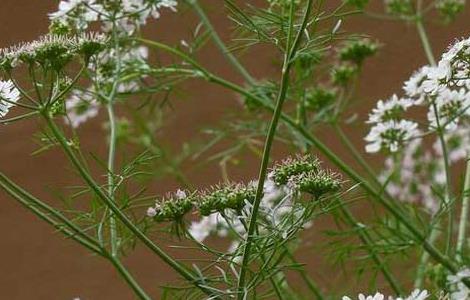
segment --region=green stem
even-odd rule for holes
[[[116,144],[116,123],[113,105],[110,101],[107,105],[107,109],[109,122],[109,127],[110,132],[109,137],[108,160],[107,168],[108,176],[108,197],[113,201],[115,201],[114,192],[115,187],[114,182],[114,167]],[[117,257],[118,245],[118,240],[116,224],[115,215],[111,214],[110,218],[111,252],[113,257]]]
[[[312,0],[309,0],[306,7],[305,13],[303,17],[302,24],[291,47],[292,32],[294,25],[294,9],[295,5],[292,1],[291,7],[289,31],[286,50],[288,49],[285,55],[283,64],[280,88],[273,115],[268,131],[265,143],[258,179],[256,195],[251,213],[247,235],[238,283],[238,300],[246,299],[245,282],[247,272],[256,225],[259,207],[262,198],[264,182],[266,177],[272,145],[287,93],[289,82],[289,77],[292,60],[300,44],[301,38],[306,27],[307,23],[312,7]]]
[[[109,260],[117,269],[121,275],[141,299],[145,300],[150,299],[140,287],[125,268],[116,258],[108,254],[106,249],[100,247],[99,243],[84,232],[84,231],[55,209],[42,201],[36,198],[14,183],[2,173],[0,173],[0,186],[11,196],[41,219],[80,244],[95,253]],[[56,221],[54,218],[58,219],[61,223]],[[45,214],[42,210],[46,212]]]
[[[451,178],[449,162],[448,160],[446,143],[439,123],[439,118],[437,108],[433,103],[433,107],[436,118],[438,130],[438,135],[443,154],[443,159],[446,177],[446,183],[445,204],[448,210],[448,230],[447,237],[446,254],[449,253],[451,246],[453,230],[453,213],[450,205],[451,193]],[[422,8],[423,4],[422,0],[418,0],[417,4],[416,27],[425,53],[429,63],[433,66],[435,66],[436,62],[428,36],[424,26]],[[418,269],[415,284],[422,284],[424,273],[424,269],[429,257],[428,253],[423,252]],[[432,227],[430,234],[430,243],[433,244],[439,235],[435,232],[436,228]]]
[[[151,300],[151,297],[147,295],[147,293],[141,288],[139,284],[128,271],[126,268],[120,261],[117,257],[111,254],[107,257],[108,259],[113,265],[119,273],[133,290],[139,298],[139,299],[144,300]]]
[[[315,137],[305,128],[292,119],[287,114],[282,113],[280,117],[286,124],[298,132],[302,136],[303,136],[310,145],[314,146],[335,165],[355,182],[360,183],[363,190],[381,204],[401,222],[408,228],[418,241],[422,243],[424,250],[430,254],[430,256],[449,270],[453,272],[457,271],[456,265],[431,244],[426,241],[426,238],[414,224],[410,223],[400,210],[392,204],[383,196],[381,191],[378,191],[368,184],[367,181],[341,160],[334,152]],[[226,88],[230,89],[255,101],[267,110],[274,111],[274,108],[270,105],[262,98],[253,95],[245,89],[216,75],[211,73],[185,54],[171,47],[155,42],[143,39],[138,39],[142,42],[154,47],[167,51],[176,55],[195,67],[202,77],[209,81],[220,85]]]
[[[444,168],[446,176],[446,183],[444,201],[444,205],[448,212],[448,227],[446,248],[445,253],[448,255],[451,249],[453,230],[453,206],[451,202],[451,184],[452,184],[450,171],[450,167],[448,158],[448,154],[446,142],[443,133],[443,129],[440,124],[439,115],[437,107],[435,103],[432,103],[433,108],[435,117],[436,118],[437,132],[442,151],[442,157],[444,164]]]
[[[116,145],[116,123],[114,109],[114,99],[118,90],[118,87],[120,83],[119,78],[121,71],[121,51],[116,21],[114,18],[117,16],[113,16],[113,29],[112,34],[113,38],[116,62],[116,68],[114,72],[113,84],[109,93],[106,99],[107,101],[107,108],[109,124],[109,142],[108,153],[107,170],[108,196],[110,200],[114,202],[116,201],[114,193],[115,193],[114,172]],[[111,255],[118,261],[118,234],[116,224],[116,220],[114,215],[111,211],[109,223],[111,248]]]
[[[414,288],[417,289],[421,289],[423,285],[427,262],[429,261],[430,256],[428,252],[424,251],[423,250],[417,270],[416,274],[416,278],[414,284]],[[433,244],[436,242],[440,232],[435,228],[433,227],[430,233],[429,240],[429,244]]]
[[[85,233],[82,229],[77,226],[55,209],[40,200],[36,198],[14,183],[2,173],[0,173],[0,185],[4,190],[8,194],[26,208],[31,211],[37,216],[67,236],[71,238],[98,255],[103,255],[103,252],[96,240],[95,240]]]
[[[422,44],[426,55],[428,60],[431,64],[432,65],[436,65],[436,62],[428,39],[427,36],[424,26],[419,17],[416,23],[418,31],[418,33],[422,41]]]
[[[198,0],[186,0],[194,9],[198,15],[201,21],[204,25],[208,31],[212,39],[216,45],[221,51],[226,58],[232,65],[243,77],[248,83],[252,84],[256,83],[254,79],[237,59],[226,46],[220,37],[207,16],[201,6],[199,5]]]
[[[455,264],[434,247],[427,242],[425,237],[418,229],[415,225],[411,224],[398,208],[390,203],[382,194],[367,183],[367,181],[340,159],[334,152],[315,137],[306,129],[286,114],[282,113],[280,117],[286,124],[297,131],[300,135],[304,137],[309,144],[316,147],[319,151],[343,172],[355,182],[360,184],[361,188],[368,194],[381,204],[401,222],[408,228],[418,241],[422,242],[426,252],[430,253],[433,258],[454,273],[457,269]],[[215,83],[232,90],[253,100],[269,111],[275,110],[261,98],[251,94],[249,91],[229,81],[210,73],[205,69],[203,76],[210,82]],[[152,43],[148,41],[141,40],[146,43],[158,47],[157,43]]]
[[[343,143],[351,153],[355,159],[367,173],[371,179],[376,184],[380,186],[380,182],[378,181],[377,176],[374,171],[361,155],[353,144],[350,140],[345,134],[338,124],[334,123],[333,127]]]
[[[138,228],[132,222],[115,203],[113,200],[108,197],[96,183],[89,173],[84,168],[59,129],[52,119],[52,116],[46,114],[44,117],[55,138],[58,140],[65,152],[65,153],[80,175],[93,191],[124,225],[146,246],[156,254],[167,264],[177,272],[184,278],[209,295],[212,295],[212,292],[201,285],[187,269],[182,266],[159,247],[155,244]]]
[[[307,286],[312,293],[316,298],[317,300],[321,300],[325,299],[325,298],[319,287],[316,284],[309,276],[303,268],[302,268],[298,270],[298,272],[302,279],[307,285]],[[299,264],[298,263],[294,256],[289,249],[288,250],[286,246],[286,254],[289,259],[295,264]]]
[[[378,266],[385,278],[389,283],[395,293],[399,295],[403,295],[403,290],[402,288],[385,263],[373,248],[372,239],[363,224],[357,221],[353,215],[349,210],[345,209],[346,208],[339,197],[337,200],[340,202],[340,208],[345,218],[349,225],[356,229],[360,239],[361,239],[362,243],[366,245],[374,263]]]
[[[456,251],[458,260],[461,261],[462,259],[462,255],[464,251],[464,247],[466,239],[466,231],[467,227],[469,210],[470,204],[469,205],[470,199],[470,157],[468,155],[466,165],[466,171],[465,178],[464,187],[462,195],[462,205],[460,218],[458,235],[457,242]]]

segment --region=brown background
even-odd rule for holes
[[[44,224],[5,195],[0,192],[0,299],[71,299],[78,296],[82,299],[133,299],[132,294],[108,263],[91,256],[82,248],[52,232],[51,228]],[[360,18],[352,18],[343,23],[342,29],[352,32],[368,33],[384,44],[381,53],[367,63],[359,92],[366,104],[358,108],[362,118],[375,100],[399,91],[402,83],[415,69],[426,62],[414,28],[400,23]],[[38,158],[31,157],[30,152],[36,148],[31,136],[37,126],[36,122],[26,122],[0,128],[0,169],[35,194],[50,199],[53,187],[68,181],[73,176],[61,153],[53,151]],[[229,109],[238,107],[233,96],[213,87],[198,82],[186,84],[186,90],[192,96],[177,102],[175,112],[171,117],[162,138],[178,150],[178,144],[194,134],[200,126],[214,123]],[[47,13],[55,10],[56,1],[18,0],[2,0],[0,7],[0,47],[33,39],[47,31]],[[159,286],[176,278],[172,272],[144,249],[139,248],[126,262],[146,288],[156,296]],[[147,35],[175,43],[189,35],[197,21],[190,14],[176,15],[166,14],[157,22],[152,22],[146,30]],[[457,21],[448,27],[430,25],[428,30],[437,55],[455,38],[469,35],[469,9]],[[254,54],[242,59],[257,78],[275,74],[276,69],[264,49],[260,49]],[[235,80],[240,80],[214,48],[210,46],[201,53],[201,58],[209,68]],[[227,40],[230,26],[223,13],[223,1],[202,1],[208,9],[211,18]],[[99,154],[104,154],[104,149],[97,147],[95,142],[102,138],[102,130],[98,122],[91,122],[80,129],[83,137],[88,141],[86,145]],[[311,253],[305,252],[302,259],[309,262],[309,271],[323,286],[328,287],[331,278],[336,275],[321,269],[322,263],[313,258]],[[191,174],[191,178],[197,186],[218,182],[220,174],[214,166],[203,174]],[[243,164],[230,174],[237,178],[252,178],[256,173],[256,164]],[[349,128],[348,133],[354,136],[361,147],[365,128]],[[177,187],[169,181],[155,183],[158,189],[162,193]],[[323,222],[310,230],[318,232],[320,228],[328,228],[328,222]],[[328,143],[342,151],[336,141],[329,139]],[[380,8],[379,0],[372,0],[374,8]],[[254,3],[263,1],[247,1]]]

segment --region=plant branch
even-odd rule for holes
[[[90,187],[93,191],[114,214],[141,242],[156,254],[167,264],[177,272],[184,278],[209,295],[213,295],[213,292],[203,287],[199,281],[195,279],[192,273],[190,272],[171,257],[159,247],[155,244],[137,227],[133,223],[116,204],[113,200],[109,198],[97,184],[91,176],[82,165],[74,153],[69,144],[57,126],[53,121],[51,116],[47,114],[43,114],[45,119],[54,136],[61,145],[64,150],[66,155],[77,170],[83,179]]]
[[[292,33],[294,25],[294,9],[295,5],[292,1],[291,6],[289,31],[285,56],[282,71],[281,84],[273,115],[268,131],[263,152],[262,160],[258,179],[256,195],[253,205],[249,222],[249,226],[246,239],[238,283],[238,300],[246,298],[245,284],[245,280],[250,257],[250,253],[255,231],[259,207],[262,198],[264,182],[266,177],[272,145],[287,93],[289,82],[290,69],[293,59],[300,44],[301,38],[305,30],[312,7],[312,0],[309,0],[306,7],[301,26],[297,33],[292,45],[291,44]]]

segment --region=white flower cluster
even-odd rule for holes
[[[392,300],[423,300],[427,299],[430,295],[427,290],[423,290],[415,289],[408,297],[404,298],[396,297],[398,298],[391,297],[391,296],[387,298],[382,294],[378,292],[376,294],[367,296],[363,294],[359,294],[357,298],[359,300],[387,300],[385,299]],[[347,296],[343,296],[341,300],[352,300],[351,298]]]
[[[470,289],[461,281],[464,279],[470,279],[470,270],[469,268],[465,268],[454,275],[449,275],[447,278],[447,283],[451,286],[452,290],[452,292],[450,295],[450,300],[460,300],[469,299],[470,297]]]
[[[409,80],[404,83],[405,98],[400,99],[395,95],[387,101],[379,101],[369,117],[368,123],[374,124],[365,140],[370,143],[366,147],[367,152],[377,152],[383,148],[395,152],[408,141],[419,135],[418,123],[403,119],[403,113],[413,106],[427,106],[428,130],[453,130],[457,128],[461,119],[470,116],[470,39],[466,39],[456,43],[444,53],[437,66],[425,66],[413,74]]]
[[[50,19],[80,30],[86,30],[92,22],[101,21],[103,31],[107,32],[112,31],[117,24],[121,31],[131,35],[139,28],[144,25],[149,17],[159,18],[161,9],[166,7],[176,12],[177,1],[173,0],[127,0],[115,1],[77,0],[64,0],[59,3],[58,11],[49,14]]]
[[[405,95],[402,99],[395,95],[386,101],[380,100],[370,114],[367,123],[373,125],[365,139],[367,142],[366,151],[370,153],[386,150],[392,154],[385,162],[385,169],[380,179],[385,182],[387,191],[399,200],[413,203],[420,202],[431,212],[436,212],[439,206],[433,190],[445,184],[444,159],[450,163],[454,163],[466,157],[470,150],[470,38],[456,43],[443,54],[437,66],[424,66],[412,75],[410,79],[406,81],[403,88]],[[442,131],[447,150],[447,157],[445,159],[441,142],[437,137],[432,150],[425,150],[425,142],[423,131]],[[420,129],[418,123],[405,118],[405,113],[413,107],[423,107],[427,109],[427,117],[428,123]]]
[[[385,161],[385,168],[378,179],[386,184],[386,189],[389,194],[396,199],[403,202],[421,204],[428,212],[433,213],[437,212],[440,201],[433,191],[444,186],[446,182],[445,170],[441,152],[426,150],[421,140],[417,139],[406,145],[402,152],[400,157],[388,157]],[[452,134],[446,135],[446,140],[454,140],[455,150],[450,151],[451,156],[461,159],[460,154],[461,149],[470,149],[468,144],[461,147],[459,143],[469,138],[461,131],[459,135]],[[438,140],[433,148],[442,149]],[[470,133],[467,129],[467,135]]]
[[[20,99],[20,94],[19,90],[15,87],[13,82],[11,80],[5,81],[0,80],[0,118],[1,118],[5,117],[8,112],[9,112],[10,108],[14,106],[16,102]]]
[[[369,143],[366,147],[366,151],[370,153],[378,152],[382,149],[387,149],[391,152],[396,152],[406,143],[420,135],[417,122],[401,119],[403,113],[415,104],[411,98],[400,98],[396,95],[393,95],[388,101],[379,100],[376,107],[372,111],[369,116],[367,123],[373,125],[369,133],[364,139]]]
[[[58,11],[49,14],[50,20],[62,24],[79,32],[83,32],[94,22],[101,24],[102,32],[108,35],[117,34],[119,38],[125,39],[135,34],[141,26],[145,25],[149,17],[160,18],[160,9],[167,8],[176,12],[177,1],[173,0],[64,0],[59,3]],[[120,44],[119,49],[110,48],[100,54],[96,59],[91,62],[89,67],[94,74],[93,83],[86,94],[92,95],[94,90],[105,91],[113,90],[119,73],[121,78],[129,72],[139,71],[141,75],[125,81],[120,80],[116,89],[118,93],[135,92],[140,88],[140,79],[144,78],[147,70],[148,49],[133,42],[126,41]],[[84,98],[85,102],[80,104],[76,95],[80,93],[75,91],[67,102],[71,107],[89,107],[90,111],[80,111],[80,113],[69,113],[68,118],[73,126],[77,126],[90,117],[96,116],[98,101]]]

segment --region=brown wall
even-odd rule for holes
[[[1,192],[0,200],[0,299],[71,299],[78,296],[82,299],[133,299],[132,294],[108,264],[90,255],[80,247],[63,238]],[[342,28],[352,32],[368,33],[385,44],[379,55],[367,63],[360,89],[364,105],[357,108],[362,118],[375,100],[399,91],[402,83],[415,69],[426,62],[414,28],[406,25],[369,19],[352,18],[344,23]],[[30,153],[36,146],[31,136],[37,125],[35,121],[0,127],[0,169],[35,194],[50,199],[55,187],[68,182],[73,176],[61,153],[56,150],[39,157],[31,157]],[[170,119],[162,138],[175,146],[193,135],[200,126],[216,122],[224,112],[231,108],[238,108],[233,95],[198,82],[186,84],[186,93],[192,94],[177,102],[175,113]],[[24,40],[30,40],[47,31],[47,13],[54,10],[56,1],[18,0],[2,0],[0,8],[0,48]],[[154,257],[150,256],[145,249],[139,248],[126,262],[146,288],[155,294],[159,286],[175,278],[172,272]],[[157,22],[152,22],[145,32],[150,36],[174,42],[189,35],[196,22],[192,17],[171,16],[167,15]],[[469,35],[470,28],[468,18],[470,9],[452,26],[445,27],[430,25],[428,29],[437,55],[455,38]],[[255,54],[242,58],[258,79],[268,75],[275,76],[276,70],[264,49],[258,49]],[[235,80],[239,80],[224,60],[212,47],[208,47],[200,57],[209,68]],[[222,1],[207,1],[202,1],[209,9],[211,18],[222,31],[224,38],[228,37],[230,25],[224,17]],[[217,182],[220,175],[216,167],[212,167],[201,176],[195,173],[190,176],[198,186]],[[80,129],[85,140],[95,141],[103,136],[99,122],[93,122]],[[255,164],[243,164],[232,172],[233,177],[249,179],[256,174]],[[329,277],[319,268],[323,264],[309,260],[310,272],[324,285],[328,287]],[[172,181],[155,182],[156,189],[162,193],[177,187]],[[357,138],[357,144],[361,146],[365,128],[350,128],[348,132]],[[341,149],[338,143],[329,138],[328,142],[341,153]],[[99,154],[104,154],[104,149],[94,147],[92,142],[89,146]],[[310,231],[328,227],[328,222],[321,223]],[[304,251],[304,258],[308,260],[310,253]],[[372,0],[378,8],[379,0]],[[182,253],[175,254],[184,257]]]

